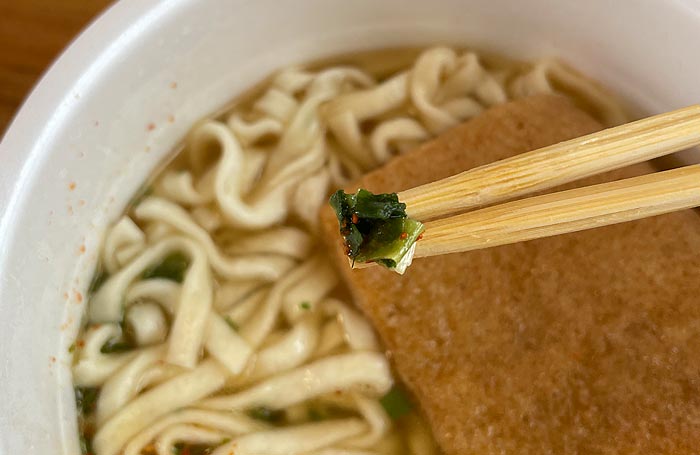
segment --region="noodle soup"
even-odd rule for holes
[[[423,50],[398,50],[359,54],[281,70],[219,115],[194,125],[181,152],[154,179],[106,234],[99,269],[92,286],[85,326],[75,345],[74,376],[84,451],[98,455],[177,454],[429,454],[438,452],[427,426],[395,378],[388,358],[369,324],[354,307],[317,238],[319,212],[331,192],[381,164],[494,105],[532,94],[558,92],[569,97],[607,126],[625,122],[624,111],[592,83],[556,60],[521,63],[442,46]]]

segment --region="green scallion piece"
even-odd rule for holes
[[[340,189],[330,197],[329,201],[337,216],[347,255],[352,261],[362,263],[375,262],[402,274],[411,263],[415,244],[424,230],[423,224],[408,217],[405,210],[407,206],[399,201],[396,193],[384,194],[374,194],[361,188],[356,194],[349,194]]]
[[[177,252],[173,252],[165,257],[161,262],[145,270],[142,276],[143,279],[162,278],[174,281],[180,283],[183,281],[185,272],[189,265],[189,260],[183,253]]]
[[[393,419],[397,419],[404,415],[408,414],[412,410],[412,405],[410,400],[406,393],[402,389],[397,386],[393,386],[379,401],[389,416]]]

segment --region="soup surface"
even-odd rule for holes
[[[331,192],[406,151],[494,105],[539,93],[562,93],[607,126],[627,120],[621,108],[596,85],[555,59],[524,64],[460,49],[437,47],[362,53],[282,70],[239,98],[221,114],[194,124],[182,149],[134,199],[127,211],[106,233],[100,263],[91,290],[84,329],[75,344],[74,378],[84,452],[98,455],[175,454],[429,454],[438,452],[426,425],[394,378],[389,361],[369,324],[351,302],[318,240],[318,214]]]

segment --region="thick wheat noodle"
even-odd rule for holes
[[[619,109],[595,86],[562,64],[488,68],[475,53],[439,47],[424,50],[415,62],[380,80],[353,66],[328,66],[315,71],[294,67],[281,71],[254,96],[219,119],[206,119],[195,125],[187,137],[183,158],[164,170],[153,184],[153,195],[143,198],[106,233],[101,259],[108,278],[89,300],[87,325],[73,372],[76,386],[102,388],[93,422],[97,431],[92,441],[95,455],[135,455],[152,451],[168,455],[180,444],[203,444],[217,448],[213,455],[262,455],[399,455],[411,449],[415,455],[436,454],[429,433],[413,414],[409,434],[395,426],[377,400],[394,384],[388,362],[369,324],[350,304],[331,295],[339,280],[328,261],[316,248],[317,215],[331,190],[424,140],[492,105],[535,92],[549,92],[563,86],[571,96],[585,97],[601,117],[619,122]],[[181,284],[167,277],[142,278],[176,252],[188,259]],[[261,405],[304,417],[278,428],[245,415]],[[317,404],[336,406],[356,417],[310,423],[306,415]],[[124,328],[133,329],[140,344],[128,353],[102,353],[105,343],[124,339]],[[167,337],[161,342],[161,322],[166,321]]]

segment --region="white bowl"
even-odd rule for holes
[[[78,454],[68,349],[78,329],[86,291],[96,260],[101,233],[159,162],[179,142],[192,122],[224,105],[233,96],[274,69],[287,64],[358,49],[434,43],[462,43],[520,58],[559,54],[648,113],[675,108],[700,101],[700,0],[593,0],[589,1],[513,0],[295,0],[159,0],[127,0],[118,3],[94,23],[65,52],[36,87],[8,131],[0,149],[0,454]]]

